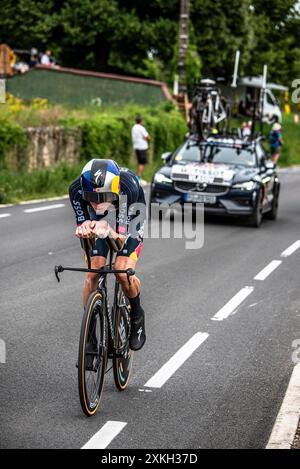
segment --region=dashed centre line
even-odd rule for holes
[[[105,449],[111,442],[122,430],[127,424],[126,422],[114,421],[108,421],[81,449]]]
[[[217,321],[221,321],[229,317],[244,300],[254,291],[254,287],[250,286],[246,286],[239,291],[230,301],[226,303],[226,305],[219,310],[214,317],[210,318],[213,320]]]
[[[168,380],[183,364],[193,353],[209,336],[209,334],[205,333],[198,332],[171,357],[160,369],[144,386],[150,388],[161,388]]]
[[[4,214],[0,214],[0,218],[6,218],[12,215],[9,213],[2,213]]]
[[[282,262],[282,261],[277,260],[273,260],[263,269],[254,277],[254,280],[260,280],[262,281],[266,279]]]
[[[296,250],[300,248],[300,240],[298,240],[295,242],[285,250],[281,253],[281,257],[287,257],[294,253]]]

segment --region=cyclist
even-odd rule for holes
[[[129,268],[135,269],[136,264],[143,244],[143,226],[145,218],[145,199],[143,190],[134,173],[125,168],[120,168],[115,161],[108,159],[93,159],[84,166],[80,176],[71,185],[69,189],[70,201],[75,213],[77,226],[75,234],[79,238],[97,238],[91,253],[91,269],[101,269],[105,264],[109,248],[104,238],[110,236],[114,239],[120,238],[124,246],[117,254],[115,262],[115,269],[125,270]],[[116,275],[131,305],[131,325],[130,348],[135,351],[142,348],[146,340],[145,329],[145,314],[140,302],[141,283],[137,276],[131,277],[129,285],[126,273]],[[85,307],[91,292],[97,288],[99,275],[91,273],[86,273],[83,290],[83,303]]]

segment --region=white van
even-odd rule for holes
[[[238,110],[238,114],[247,116],[251,119],[253,112],[253,103],[256,102],[261,106],[261,97],[263,80],[261,76],[257,77],[248,76],[250,77],[241,77],[236,88],[232,88],[229,84],[225,85],[219,84],[223,94],[232,102],[236,103]],[[280,123],[282,122],[282,114],[277,100],[272,91],[273,90],[281,92],[288,91],[288,87],[273,83],[268,83],[264,94],[263,117],[263,122],[270,124],[276,121]],[[262,109],[257,109],[258,113],[260,113]]]
[[[282,123],[282,114],[277,100],[270,89],[266,88],[264,95],[263,112],[263,122],[270,124],[277,121],[277,122]]]

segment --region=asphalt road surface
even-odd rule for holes
[[[82,274],[65,272],[59,285],[52,272],[55,264],[83,266],[83,259],[78,240],[74,236],[74,218],[68,200],[4,208],[0,209],[0,346],[6,349],[6,363],[0,363],[0,448],[61,448],[104,447],[118,449],[143,448],[195,449],[200,448],[265,448],[285,393],[292,370],[293,341],[300,338],[300,310],[299,299],[300,253],[299,244],[294,244],[300,237],[300,172],[281,173],[282,188],[278,221],[265,220],[259,230],[236,221],[207,219],[205,223],[205,239],[203,247],[197,250],[186,250],[184,239],[146,239],[137,269],[143,285],[142,300],[146,313],[147,339],[145,347],[135,354],[132,378],[126,391],[120,394],[114,386],[112,372],[107,373],[101,407],[93,418],[85,418],[80,407],[77,386],[77,371],[75,366],[82,313],[81,294],[83,279]],[[25,212],[33,208],[42,210]]]

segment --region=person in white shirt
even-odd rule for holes
[[[141,179],[144,168],[148,161],[147,153],[149,146],[148,141],[149,143],[150,138],[149,134],[146,129],[143,125],[143,121],[142,117],[138,115],[135,120],[136,124],[132,128],[132,139],[133,147],[135,151],[138,163],[137,176],[140,180]]]
[[[48,50],[42,55],[41,60],[41,64],[44,65],[51,65],[50,56],[51,58],[51,51]]]

